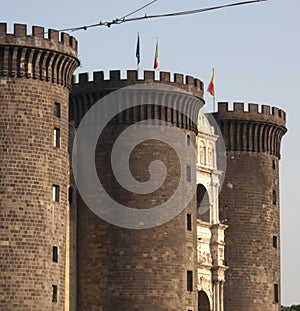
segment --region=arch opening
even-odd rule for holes
[[[210,311],[210,304],[209,299],[207,295],[204,291],[202,291],[202,290],[198,292],[198,311]]]
[[[206,222],[210,222],[210,202],[208,193],[206,189],[202,184],[198,184],[197,187],[197,218],[201,220]]]

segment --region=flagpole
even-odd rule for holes
[[[159,69],[159,63],[158,63],[158,66],[156,70],[158,72],[157,76],[158,75],[158,79],[159,79],[159,72],[160,72],[160,69]],[[157,36],[157,46],[158,46],[158,36]],[[158,62],[159,62],[159,61]]]
[[[215,87],[214,78],[215,80],[214,71],[214,67],[212,70],[212,74],[211,79],[209,83],[207,88],[207,92],[208,92],[212,95],[213,99],[213,112],[215,112]]]
[[[213,101],[213,112],[216,112],[215,107],[215,89],[214,87]],[[213,76],[215,77],[214,67],[213,70]],[[215,86],[215,83],[214,84]]]
[[[158,36],[156,39],[155,53],[154,62],[154,69],[157,70],[158,70],[159,65],[158,64]]]
[[[138,55],[136,55],[138,57],[137,62],[137,70],[139,73],[139,68],[140,70],[139,65],[140,50],[140,48],[139,44],[140,46],[139,37],[139,31],[137,34],[137,49],[136,54],[138,53]]]

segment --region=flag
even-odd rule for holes
[[[214,68],[213,71],[211,79],[209,84],[207,88],[207,92],[208,92],[213,96],[215,95],[215,91],[214,80]]]
[[[154,65],[154,69],[157,69],[158,67],[158,41],[157,39],[155,53]]]
[[[140,39],[139,34],[138,32],[137,42],[136,51],[137,65],[139,65],[140,61]]]

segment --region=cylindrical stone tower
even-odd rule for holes
[[[78,310],[129,311],[137,310],[158,311],[197,310],[197,264],[196,195],[180,214],[168,222],[148,229],[134,229],[122,228],[106,222],[93,213],[79,195],[77,200],[78,229],[77,236],[78,260],[77,264]],[[170,73],[160,72],[160,80],[155,80],[153,71],[144,71],[144,79],[138,79],[136,71],[127,71],[127,79],[120,79],[120,71],[110,71],[110,80],[105,80],[102,72],[96,72],[91,82],[86,74],[80,74],[78,83],[73,84],[70,105],[71,119],[77,127],[86,111],[99,99],[111,92],[126,86],[140,84],[142,90],[132,99],[140,103],[132,109],[127,109],[112,119],[100,135],[96,152],[96,165],[99,177],[109,195],[122,204],[134,209],[148,209],[153,208],[167,201],[174,193],[180,182],[180,166],[178,156],[170,146],[160,141],[160,137],[140,143],[132,151],[129,163],[130,170],[135,179],[141,182],[149,180],[149,166],[153,160],[161,160],[167,168],[167,177],[159,189],[149,194],[140,194],[132,193],[120,186],[114,177],[111,167],[111,158],[112,148],[118,136],[132,124],[144,120],[154,119],[168,122],[182,131],[187,136],[183,144],[195,146],[197,129],[195,122],[182,115],[176,107],[182,105],[186,107],[190,114],[196,120],[200,109],[203,104],[203,83],[189,76],[184,80],[182,75],[175,73],[174,82],[170,82]],[[163,101],[174,105],[167,108],[154,104]],[[177,87],[176,92],[172,87],[167,90],[161,89],[160,84]],[[185,177],[195,184],[195,176],[189,176],[188,168]],[[130,101],[125,92],[120,97],[130,105]],[[152,83],[151,90],[142,87],[144,83]],[[82,151],[82,146],[76,146],[78,152]],[[178,206],[182,202],[178,198]]]
[[[280,311],[280,219],[279,196],[279,171],[280,145],[282,137],[286,132],[285,124],[286,118],[285,112],[277,108],[272,108],[263,105],[259,113],[257,104],[249,104],[248,111],[244,111],[244,103],[234,103],[233,111],[229,111],[227,103],[219,103],[218,112],[214,114],[221,129],[227,150],[227,169],[223,186],[220,195],[220,218],[228,223],[225,239],[225,255],[226,265],[230,267],[226,274],[225,293],[225,311],[259,311],[263,310],[274,311]]]
[[[1,310],[64,310],[65,300],[66,228],[67,191],[69,162],[67,149],[68,135],[68,111],[69,93],[73,71],[79,64],[77,57],[77,41],[63,32],[60,37],[58,31],[48,29],[48,38],[44,37],[44,28],[33,26],[31,35],[27,34],[26,25],[14,24],[14,34],[7,33],[7,25],[1,22],[0,27],[0,218],[0,302]]]

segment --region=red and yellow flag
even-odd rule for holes
[[[157,39],[156,46],[155,54],[154,65],[154,69],[157,69],[158,67],[158,41]]]
[[[208,92],[213,96],[215,95],[215,91],[214,80],[214,68],[213,71],[211,79],[209,84],[207,88],[207,92]]]

